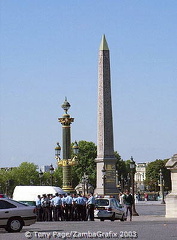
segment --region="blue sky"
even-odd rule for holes
[[[61,124],[56,120],[64,114],[61,106],[66,96],[71,105],[69,114],[76,119],[72,125],[72,131],[71,135],[72,141],[83,140],[96,142],[97,130],[97,93],[98,51],[102,35],[105,34],[109,46],[111,59],[111,75],[114,133],[114,147],[125,161],[133,155],[135,162],[145,162],[168,158],[177,152],[177,113],[176,109],[177,93],[177,1],[151,0],[111,0],[70,0],[64,1],[50,0],[5,0],[0,3],[1,18],[0,23],[0,55],[1,59],[0,112],[1,123],[0,134],[0,167],[18,166],[23,161],[32,162],[40,166],[51,164],[55,165],[54,150],[57,141],[62,142],[62,133]]]

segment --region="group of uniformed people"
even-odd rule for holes
[[[36,202],[37,217],[37,221],[88,221],[86,220],[94,221],[94,216],[95,200],[94,195],[90,193],[87,197],[80,194],[74,194],[71,196],[69,192],[67,195],[63,195],[56,193],[54,197],[50,194],[43,194],[42,196],[38,195]]]

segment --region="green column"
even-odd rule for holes
[[[63,115],[63,117],[58,119],[59,121],[60,123],[61,121],[63,132],[63,148],[62,146],[63,152],[63,158],[62,162],[63,172],[63,190],[69,192],[73,191],[72,184],[72,166],[70,165],[71,159],[71,139],[70,126],[71,124],[74,120],[74,118],[70,118],[70,115],[66,113],[66,114]]]

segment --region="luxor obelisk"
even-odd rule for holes
[[[97,158],[95,159],[97,167],[97,186],[94,193],[101,194],[107,194],[114,195],[117,193],[116,184],[116,159],[114,155],[113,129],[112,111],[111,90],[110,62],[109,50],[105,35],[103,35],[100,46],[99,51],[98,74],[98,104],[97,127]]]

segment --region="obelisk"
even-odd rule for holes
[[[94,193],[101,194],[105,194],[116,195],[117,191],[116,186],[116,159],[114,155],[113,131],[112,107],[111,94],[111,84],[110,65],[110,61],[109,50],[105,35],[103,35],[100,46],[99,51],[98,74],[98,98],[97,133],[97,158],[95,159],[97,166],[97,186]]]

